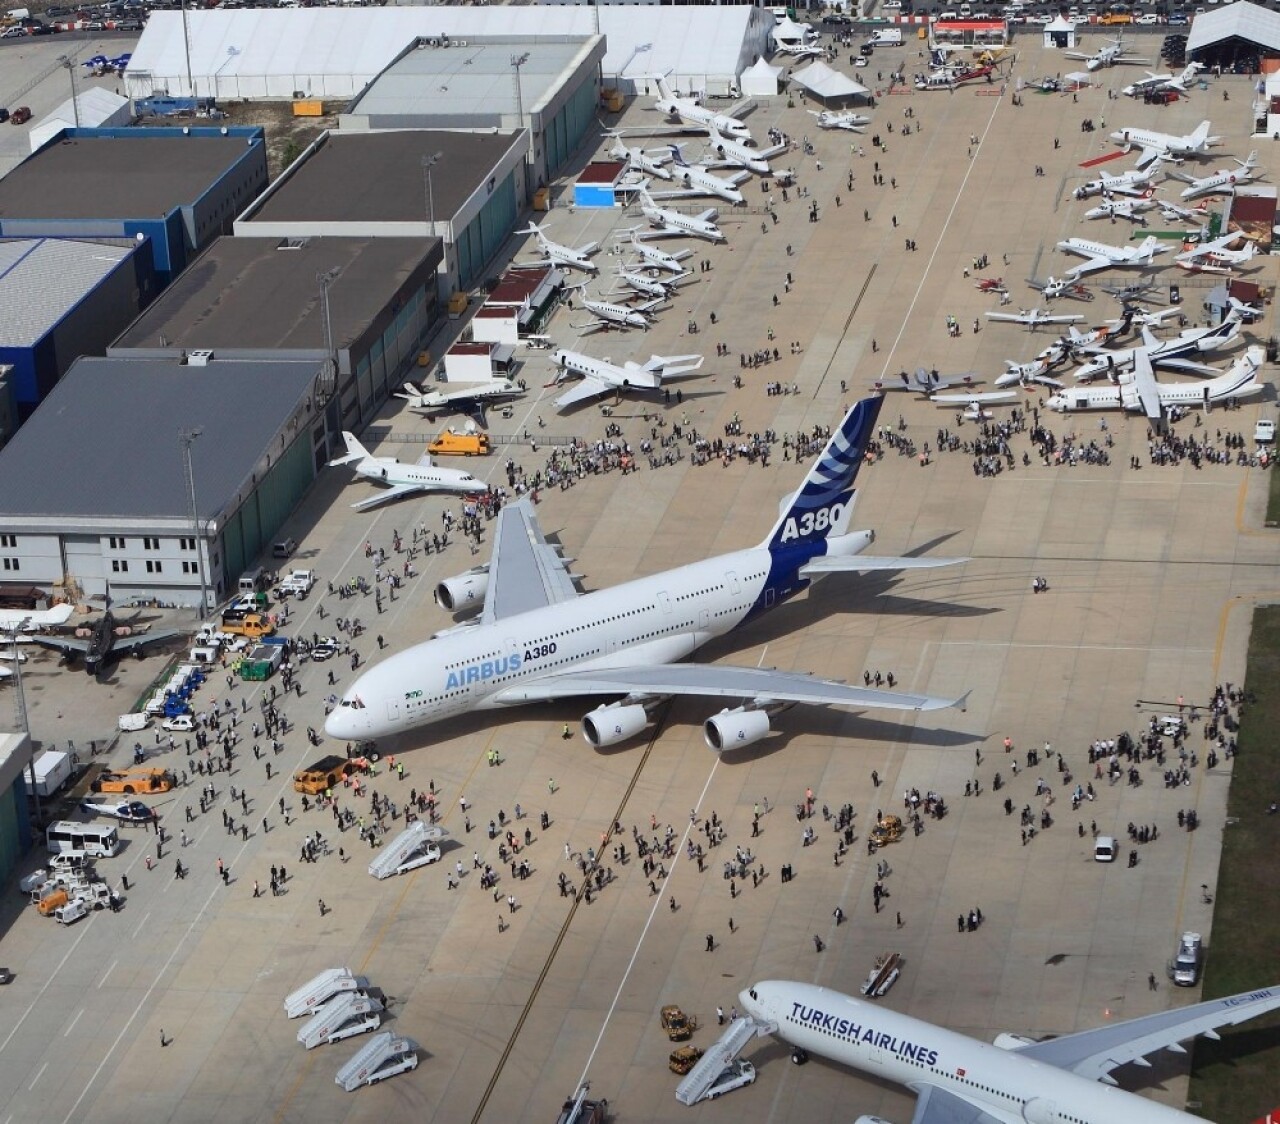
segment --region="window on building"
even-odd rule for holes
[[[146,571],[149,573],[158,573],[162,572],[162,565],[161,561],[149,560],[146,563]]]
[[[128,572],[128,560],[113,559],[111,564],[112,566],[112,571],[116,573],[124,573]]]
[[[160,547],[160,541],[158,537],[143,537],[143,548],[149,550],[158,550]]]
[[[126,539],[122,536],[111,536],[109,539],[109,549],[124,549],[126,545]]]
[[[0,534],[0,547],[13,548],[17,548],[17,540],[15,535],[5,534]]]
[[[197,563],[192,561],[187,561],[183,560],[181,564],[182,568],[182,573],[192,575],[198,573]]]
[[[12,572],[20,569],[19,559],[14,557],[5,557],[3,560],[3,570]]]
[[[196,548],[196,539],[193,537],[181,537],[179,540],[180,549],[194,551]]]

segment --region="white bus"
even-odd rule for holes
[[[107,824],[58,821],[51,824],[46,830],[46,847],[50,854],[66,854],[93,858],[114,856],[120,851],[120,838],[116,826]]]

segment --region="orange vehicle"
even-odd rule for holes
[[[344,777],[355,771],[355,763],[345,758],[330,754],[295,774],[293,784],[295,791],[311,795],[319,795],[330,789],[340,786]]]
[[[119,793],[129,795],[166,792],[174,787],[175,781],[173,774],[163,769],[142,767],[115,772],[104,772],[91,785],[92,792]]]

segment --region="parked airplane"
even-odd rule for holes
[[[1154,131],[1129,128],[1119,130],[1111,134],[1111,139],[1124,146],[1124,151],[1128,153],[1135,145],[1143,149],[1136,165],[1140,168],[1163,156],[1178,158],[1189,156],[1199,157],[1208,155],[1210,147],[1221,142],[1222,136],[1209,136],[1210,122],[1205,120],[1192,133],[1181,136]]]
[[[1102,286],[1103,291],[1121,301],[1122,305],[1137,301],[1149,301],[1156,298],[1162,291],[1161,286],[1153,282],[1137,281],[1122,285],[1106,285]]]
[[[638,231],[633,229],[630,233],[629,241],[632,248],[640,257],[647,267],[682,276],[687,272],[681,263],[693,254],[692,250],[684,249],[671,254],[646,242],[639,236]]]
[[[1169,200],[1155,199],[1156,204],[1165,220],[1186,222],[1199,225],[1204,224],[1207,218],[1207,200],[1203,201],[1194,208],[1186,208]]]
[[[729,164],[740,166],[761,175],[768,175],[772,172],[768,160],[789,151],[789,144],[777,144],[765,149],[753,148],[731,138],[727,138],[712,125],[709,129],[709,147]]]
[[[396,393],[396,397],[407,400],[410,410],[430,416],[440,412],[453,411],[469,415],[482,427],[487,426],[486,411],[488,407],[515,400],[525,395],[525,387],[508,379],[493,379],[483,382],[458,385],[445,384],[443,389],[425,391],[410,381],[403,384],[408,393]]]
[[[1072,314],[1052,315],[1038,308],[1020,310],[1018,313],[985,312],[986,319],[993,321],[1010,322],[1021,324],[1034,331],[1037,327],[1047,324],[1072,323],[1083,321],[1085,317],[1079,314]]]
[[[1255,242],[1236,231],[1232,231],[1216,239],[1202,243],[1176,256],[1174,265],[1193,272],[1211,272],[1226,273],[1231,272],[1231,267],[1249,262],[1256,256],[1258,248]],[[1230,244],[1243,240],[1244,244],[1240,249],[1229,249]]]
[[[31,639],[35,644],[60,651],[69,661],[79,657],[83,658],[85,671],[91,676],[96,676],[101,668],[112,658],[131,653],[141,658],[144,648],[181,635],[180,629],[164,629],[133,634],[131,626],[119,623],[113,613],[109,583],[105,590],[105,604],[103,614],[91,628],[88,636],[65,636],[36,633]],[[61,613],[59,607],[47,613]]]
[[[1171,173],[1176,178],[1190,185],[1179,194],[1181,198],[1188,200],[1214,193],[1231,193],[1239,186],[1256,178],[1258,154],[1255,150],[1250,152],[1245,161],[1234,159],[1239,169],[1226,169],[1202,178],[1197,178],[1181,173]]]
[[[1149,168],[1139,168],[1115,175],[1102,174],[1098,179],[1090,181],[1076,188],[1073,196],[1080,201],[1096,194],[1109,195],[1118,193],[1133,196],[1146,196],[1152,191],[1154,177],[1159,167],[1158,163]]]
[[[1007,405],[1019,401],[1019,396],[1016,392],[1003,390],[967,394],[940,394],[931,396],[929,400],[935,404],[947,408],[959,405],[965,407],[960,413],[965,420],[980,421],[989,419],[994,415],[984,407],[990,405]]]
[[[1093,293],[1082,285],[1070,280],[1060,280],[1050,276],[1043,282],[1031,277],[1027,281],[1030,287],[1039,291],[1046,300],[1052,300],[1061,297],[1090,301],[1094,299]]]
[[[587,399],[610,393],[621,393],[628,390],[657,391],[662,389],[664,381],[697,371],[705,361],[702,355],[661,356],[655,355],[644,365],[629,361],[619,366],[606,359],[598,359],[566,349],[558,349],[551,357],[562,372],[559,383],[567,372],[580,376],[580,380],[565,394],[556,400],[557,409],[562,410]]]
[[[1068,1118],[1076,1124],[1187,1124],[1202,1119],[1117,1088],[1110,1072],[1129,1063],[1146,1065],[1145,1056],[1163,1050],[1185,1054],[1182,1042],[1201,1034],[1215,1039],[1219,1028],[1241,1024],[1280,1007],[1280,987],[1265,988],[1036,1041],[1013,1034],[1000,1034],[992,1045],[876,1004],[809,983],[771,980],[758,983],[740,993],[739,1003],[761,1032],[773,1035],[792,1047],[792,1061],[804,1062],[810,1053],[909,1088],[917,1096],[911,1124],[1011,1124],[1015,1121],[1051,1122]],[[857,1124],[885,1124],[877,1118],[863,1116]]]
[[[1153,236],[1147,236],[1140,245],[1118,247],[1080,238],[1069,238],[1057,243],[1057,248],[1065,252],[1082,256],[1088,260],[1069,268],[1066,272],[1071,279],[1076,280],[1083,274],[1115,267],[1135,266],[1144,267],[1151,265],[1155,255],[1165,252],[1169,249]]]
[[[786,42],[775,42],[776,54],[788,56],[798,62],[808,59],[824,59],[827,53],[823,47],[815,43]]]
[[[1063,52],[1064,57],[1086,61],[1086,68],[1090,71],[1119,64],[1150,64],[1151,60],[1143,58],[1129,57],[1122,41],[1122,33],[1114,39],[1106,40],[1107,44],[1092,55],[1087,55],[1082,52]]]
[[[394,458],[372,456],[351,433],[343,431],[343,437],[348,453],[329,462],[330,468],[354,463],[356,476],[387,486],[386,490],[351,505],[354,510],[362,512],[408,495],[438,492],[477,494],[488,492],[488,486],[465,471],[436,467],[430,456],[424,453],[417,464],[403,464]]]
[[[704,129],[713,126],[722,133],[743,140],[751,140],[749,128],[736,117],[706,109],[691,98],[677,97],[667,84],[664,76],[652,76],[657,83],[660,96],[653,107],[671,119],[677,119],[685,124]]]
[[[45,610],[0,609],[0,633],[11,633],[17,631],[31,632],[43,627],[55,627],[65,624],[74,613],[74,606],[68,603],[62,603]]]
[[[871,119],[852,111],[816,111],[810,110],[809,113],[815,117],[818,127],[825,129],[835,129],[858,132],[862,132],[866,126],[871,123]]]
[[[1261,345],[1252,345],[1223,375],[1203,382],[1167,384],[1156,382],[1151,360],[1145,348],[1136,349],[1133,371],[1117,374],[1115,383],[1100,383],[1094,386],[1066,388],[1047,399],[1049,408],[1062,413],[1103,409],[1121,409],[1132,412],[1143,411],[1152,422],[1160,421],[1165,410],[1173,406],[1206,408],[1217,403],[1253,397],[1264,392],[1266,386],[1257,378],[1265,353]]]
[[[667,180],[671,180],[671,171],[664,166],[672,160],[667,149],[645,150],[626,146],[617,132],[611,132],[606,134],[614,138],[614,142],[608,151],[610,156],[617,160],[625,162],[629,172]]]
[[[917,711],[964,705],[967,695],[954,699],[870,689],[808,675],[770,669],[684,662],[698,648],[800,592],[814,579],[833,573],[930,568],[963,560],[924,557],[884,558],[858,556],[874,539],[872,531],[847,532],[856,494],[854,487],[884,399],[878,395],[853,404],[798,489],[781,505],[779,519],[762,544],[580,596],[561,556],[544,539],[527,498],[502,507],[493,535],[494,550],[490,565],[441,583],[436,595],[447,610],[484,606],[478,623],[450,631],[377,663],[356,680],[326,720],[326,733],[339,741],[383,737],[469,711],[588,695],[618,698],[585,714],[582,735],[595,747],[612,745],[641,733],[656,706],[677,695],[724,700],[729,708],[705,720],[704,737],[714,751],[748,746],[769,734],[771,717],[794,703]]]
[[[1176,76],[1170,73],[1160,74],[1149,72],[1147,77],[1123,88],[1121,93],[1133,97],[1139,97],[1149,92],[1171,89],[1184,94],[1192,83],[1197,72],[1206,68],[1201,63],[1191,62]]]
[[[1047,372],[1067,355],[1065,348],[1055,348],[1055,355],[1043,355],[1030,362],[1020,364],[1006,359],[1006,372],[994,380],[994,385],[999,388],[1035,383],[1058,389],[1065,385],[1058,380],[1049,377]]]
[[[652,322],[652,313],[666,303],[666,298],[658,298],[633,307],[605,301],[583,298],[581,302],[583,308],[594,317],[593,321],[584,325],[571,325],[576,331],[591,332],[616,328],[626,330],[634,328],[647,330]]]
[[[1133,365],[1139,351],[1144,352],[1151,363],[1199,375],[1214,374],[1213,369],[1183,358],[1188,355],[1222,348],[1234,342],[1239,333],[1240,320],[1232,313],[1220,325],[1187,329],[1166,340],[1160,340],[1145,326],[1142,331],[1143,344],[1133,348],[1108,350],[1095,344],[1081,344],[1073,350],[1095,356],[1074,371],[1077,381],[1087,382],[1100,377],[1110,378]]]
[[[1144,227],[1147,225],[1147,220],[1142,213],[1152,208],[1155,204],[1150,199],[1108,200],[1085,212],[1083,218],[1088,219],[1108,218],[1114,223],[1117,218],[1124,218]]]
[[[684,193],[667,193],[661,197],[668,198],[683,194],[714,195],[737,206],[745,201],[737,185],[749,178],[749,173],[745,170],[730,177],[717,176],[703,168],[687,164],[682,153],[682,145],[672,144],[670,148],[674,163],[672,171],[675,180],[684,184],[688,191]]]
[[[659,206],[649,194],[646,186],[641,185],[638,189],[642,213],[658,233],[647,237],[674,236],[689,236],[701,238],[716,243],[725,241],[725,236],[715,223],[718,213],[715,208],[710,208],[695,216],[685,215],[677,211]]]
[[[910,374],[905,370],[900,371],[897,376],[898,382],[876,380],[871,388],[880,393],[899,390],[907,390],[931,397],[942,391],[955,386],[971,387],[973,383],[972,375],[942,376],[937,369],[930,370],[920,367]]]
[[[679,282],[692,274],[687,272],[668,277],[654,278],[649,273],[628,268],[624,265],[620,265],[617,271],[617,276],[624,286],[641,295],[666,301],[670,299]]]
[[[590,274],[595,274],[599,267],[589,258],[601,248],[599,242],[591,242],[575,249],[551,241],[536,224],[532,223],[527,227],[514,233],[519,234],[532,234],[537,238],[538,252],[544,260],[558,266],[581,270]]]

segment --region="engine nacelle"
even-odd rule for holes
[[[738,708],[724,710],[704,722],[704,738],[707,745],[717,752],[747,746],[761,739],[770,732],[770,722],[768,714],[763,710],[752,710]]]
[[[1008,1051],[1016,1051],[1035,1043],[1037,1039],[1011,1033],[1005,1032],[996,1036],[993,1043],[998,1048]]]
[[[438,585],[436,591],[439,603],[448,611],[455,612],[480,609],[484,603],[489,582],[488,567],[477,567],[462,574],[442,580]]]
[[[582,730],[584,738],[595,748],[611,746],[639,734],[648,724],[649,716],[644,706],[615,704],[594,709],[582,718]]]
[[[892,1124],[883,1118],[876,1116],[864,1115],[859,1117],[855,1120],[854,1124]]]

